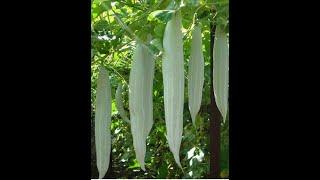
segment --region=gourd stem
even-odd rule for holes
[[[156,55],[152,53],[152,51],[139,37],[135,35],[133,31],[122,21],[114,10],[110,7],[109,8],[113,13],[113,15],[118,23],[121,24],[119,25],[133,37],[130,37],[139,43],[143,45],[147,48],[147,50],[153,54],[153,56],[154,56]]]

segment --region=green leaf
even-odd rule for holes
[[[160,39],[154,39],[149,43],[153,46],[156,47],[159,51],[163,51],[162,42]]]
[[[210,16],[210,11],[206,9],[204,10],[199,12],[197,18],[200,19],[207,17],[209,14]]]
[[[97,31],[101,31],[106,30],[109,25],[107,21],[103,20],[102,21],[98,21],[94,26],[94,29]]]
[[[161,38],[163,38],[163,36],[165,28],[165,24],[161,24],[163,23],[159,24],[156,26],[155,25],[154,32],[156,36],[156,37]]]
[[[198,114],[196,117],[196,123],[195,121],[196,127],[200,127],[204,120],[203,121],[203,117],[202,117]]]
[[[158,171],[157,179],[158,178],[159,179],[163,179],[167,177],[168,173],[168,165],[165,160],[160,167]]]
[[[101,3],[100,7],[102,11],[106,11],[110,9],[108,8],[111,7],[111,3],[110,0],[104,0],[106,1],[101,1]]]
[[[154,11],[151,13],[149,15],[147,19],[149,20],[147,21],[153,21],[157,19],[163,22],[167,22],[171,19],[173,14],[176,11],[174,10],[157,10],[155,11]]]
[[[129,164],[131,165],[127,168],[130,169],[140,168],[140,167],[139,163],[135,158],[133,164]]]

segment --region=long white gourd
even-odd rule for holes
[[[189,73],[188,80],[188,88],[189,108],[193,123],[195,126],[196,116],[200,109],[202,97],[202,93],[204,80],[204,61],[202,49],[202,43],[201,28],[197,26],[195,26],[192,35],[191,50],[189,63],[188,68]]]
[[[228,110],[228,97],[229,75],[229,53],[228,46],[227,37],[226,33],[221,30],[219,26],[216,29],[215,35],[215,39],[213,53],[213,82],[215,98],[217,106],[222,115],[224,122],[226,118]]]
[[[144,45],[138,43],[134,52],[132,65],[130,73],[129,82],[129,105],[131,128],[132,134],[134,147],[137,159],[142,169],[145,171],[145,164],[144,160],[146,151],[146,139],[152,127],[153,123],[153,88],[154,68],[155,62],[152,55]]]
[[[101,67],[99,73],[97,82],[96,99],[95,123],[95,138],[96,150],[97,166],[99,174],[99,178],[103,178],[108,170],[110,158],[111,144],[111,135],[110,131],[111,125],[111,89],[109,79],[109,74],[105,68]]]
[[[182,27],[181,20],[181,16],[180,12],[176,12],[173,16],[171,20],[167,23],[164,34],[163,45],[164,51],[162,65],[164,89],[164,96],[165,118],[167,133],[167,138],[170,149],[174,156],[174,158],[179,167],[182,168],[180,162],[179,152],[182,138],[183,128],[183,115],[184,93],[184,69],[183,46],[183,37],[181,29]]]
[[[126,122],[130,124],[130,122],[127,116],[127,112],[124,109],[123,103],[122,100],[122,85],[123,84],[119,83],[116,91],[115,100],[117,109],[122,119]]]

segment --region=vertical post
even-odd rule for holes
[[[211,152],[210,163],[210,178],[220,178],[220,124],[222,116],[221,115],[216,104],[215,99],[213,87],[213,52],[215,33],[215,27],[211,21],[210,26],[210,54],[211,74],[211,90],[210,88],[211,94],[211,99],[210,110],[211,108],[210,115],[210,148]]]

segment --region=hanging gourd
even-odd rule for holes
[[[202,49],[202,42],[201,29],[199,26],[195,26],[193,31],[192,33],[191,50],[189,63],[188,67],[189,72],[188,79],[188,91],[189,105],[189,109],[193,123],[195,126],[196,116],[200,109],[202,97],[202,93],[204,80],[204,61]]]
[[[228,42],[227,35],[220,26],[217,26],[215,33],[215,37],[213,53],[213,83],[215,98],[216,103],[218,108],[222,115],[224,122],[226,118],[228,110],[228,97],[229,75],[229,57]]]
[[[154,69],[155,63],[153,58],[153,54],[150,53],[145,45],[137,43],[135,51],[133,56],[133,60],[129,80],[129,108],[130,114],[131,130],[133,138],[133,143],[137,159],[142,169],[145,171],[145,162],[144,162],[146,150],[146,140],[149,133],[152,127],[153,123],[153,87]]]
[[[119,83],[117,88],[115,98],[116,106],[121,118],[126,122],[130,124],[130,122],[127,116],[127,112],[124,109],[122,98],[122,85],[123,84]]]
[[[99,178],[103,178],[108,170],[110,160],[111,142],[111,134],[110,130],[111,126],[111,89],[109,79],[108,71],[104,68],[100,67],[97,83],[96,98],[95,122],[95,138],[96,152],[97,166],[99,174]]]
[[[167,133],[166,137],[168,141],[169,147],[174,156],[174,158],[179,167],[182,168],[180,162],[179,152],[182,138],[183,128],[183,115],[184,93],[184,69],[183,46],[183,37],[181,29],[182,27],[181,20],[181,16],[180,12],[177,12],[172,15],[172,19],[167,22],[165,29],[163,41],[163,47],[164,51],[162,64],[162,68],[164,89],[164,96],[165,118]]]

